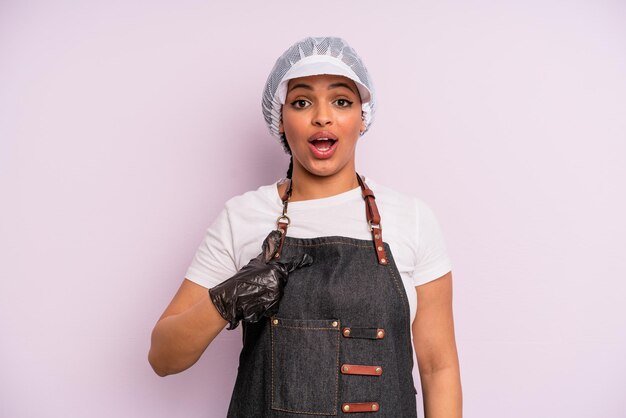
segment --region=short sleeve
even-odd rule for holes
[[[447,252],[442,231],[434,213],[423,201],[417,199],[417,220],[416,224],[417,228],[417,244],[416,265],[413,274],[414,285],[417,286],[424,284],[440,277],[451,271],[452,267],[450,258]]]
[[[237,270],[235,266],[233,244],[232,229],[230,223],[227,209],[224,208],[207,230],[204,239],[200,244],[190,265],[184,277],[206,288],[210,288],[222,282],[235,274]]]

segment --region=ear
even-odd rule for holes
[[[284,133],[284,128],[283,123],[281,118],[281,121],[279,123],[279,133]]]
[[[363,115],[360,128],[360,132],[362,135],[365,131],[367,126],[366,125],[365,120]]]

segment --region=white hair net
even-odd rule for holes
[[[281,55],[276,62],[267,80],[264,90],[262,102],[262,109],[265,120],[272,135],[280,140],[279,124],[281,120],[282,107],[285,101],[288,81],[293,78],[323,74],[342,75],[354,81],[360,93],[362,104],[362,110],[366,132],[373,120],[375,105],[373,86],[367,70],[359,56],[343,39],[336,37],[308,37],[294,44]]]

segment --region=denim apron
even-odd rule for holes
[[[313,257],[314,265],[291,272],[277,313],[256,323],[243,322],[243,343],[237,377],[228,413],[228,418],[297,418],[370,414],[374,417],[397,418],[417,417],[415,391],[412,373],[413,366],[408,299],[388,244],[382,242],[382,231],[373,193],[357,174],[366,204],[366,217],[372,232],[372,241],[335,236],[304,239],[285,236],[289,220],[286,213],[289,190],[283,198],[284,210],[277,224],[283,234],[277,257],[289,258],[306,252]]]

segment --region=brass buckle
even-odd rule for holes
[[[286,225],[289,226],[290,222],[290,218],[286,215],[283,214],[278,217],[276,222],[278,227],[281,222],[282,221],[286,220]],[[285,232],[280,228],[278,228],[281,232],[281,233]]]
[[[381,227],[380,223],[376,224],[373,224],[371,220],[368,220],[368,223],[370,227],[370,231],[373,231],[373,229],[381,229]]]

